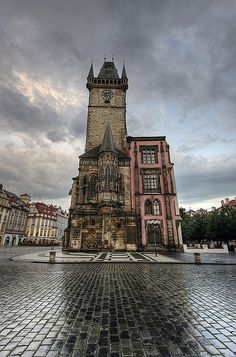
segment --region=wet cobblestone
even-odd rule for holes
[[[0,356],[21,356],[25,357],[36,356],[41,357],[45,356],[114,357],[123,356],[144,357],[161,356],[165,357],[190,356],[235,356],[236,348],[236,276],[236,266],[154,265],[150,264],[100,263],[69,265],[52,265],[10,262],[1,259],[0,266],[1,271],[0,282]]]

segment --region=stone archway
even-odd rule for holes
[[[9,236],[7,236],[4,241],[4,246],[12,245],[11,244],[11,240]]]
[[[16,237],[14,236],[12,240],[12,246],[16,246]]]

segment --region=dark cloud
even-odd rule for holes
[[[129,78],[129,88],[127,96],[128,122],[129,134],[136,135],[167,135],[170,145],[179,148],[177,155],[176,170],[180,193],[184,200],[233,194],[232,179],[234,170],[230,159],[221,174],[219,155],[230,157],[235,141],[236,85],[236,27],[235,23],[236,5],[235,0],[200,0],[196,1],[182,0],[133,0],[129,1],[91,0],[43,0],[39,1],[25,0],[1,0],[0,5],[0,127],[5,136],[1,149],[0,170],[6,186],[44,197],[58,197],[68,190],[62,188],[70,181],[73,165],[77,166],[76,159],[83,149],[87,115],[86,91],[85,84],[90,62],[94,57],[94,67],[97,74],[106,52],[108,59],[113,52],[119,72],[124,58]],[[221,147],[215,150],[215,159],[217,163],[213,168],[207,150],[205,154],[206,160],[203,166],[201,147],[205,149],[214,144]],[[54,161],[48,154],[48,145],[72,147],[68,157],[63,150],[59,150]],[[189,172],[182,171],[182,167],[191,161],[195,162]],[[16,141],[24,139],[24,148],[18,151],[13,135]],[[53,191],[52,171],[54,172],[58,188]],[[183,162],[179,162],[178,157],[184,153],[190,157]],[[35,81],[37,87],[33,89],[33,101],[29,92]],[[24,175],[16,169],[20,162]],[[63,160],[69,161],[70,168],[62,164]],[[24,76],[25,82],[21,83],[18,74]],[[6,150],[6,144],[13,150]],[[75,102],[78,95],[78,106]]]
[[[192,203],[203,200],[210,199],[208,200],[218,197],[235,196],[236,160],[226,156],[215,161],[211,161],[204,158],[200,158],[193,155],[179,154],[175,152],[175,169],[177,176],[177,183],[179,191],[179,196],[182,201]]]
[[[54,199],[65,197],[68,193],[72,182],[71,178],[76,175],[77,169],[77,152],[66,152],[62,149],[54,148],[50,145],[46,145],[43,149],[39,146],[32,148],[34,149],[26,148],[20,149],[13,146],[1,147],[0,151],[1,161],[0,181],[3,183],[6,189],[14,191],[19,194],[26,192],[32,195],[33,199],[41,198]]]

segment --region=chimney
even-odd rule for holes
[[[224,200],[221,200],[221,206],[224,206]]]
[[[226,204],[229,204],[229,198],[226,198]]]
[[[3,188],[3,184],[0,184],[0,190],[4,189]]]

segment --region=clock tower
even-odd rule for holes
[[[64,241],[64,248],[70,250],[105,250],[109,249],[116,250],[136,250],[137,246],[136,237],[137,217],[136,213],[131,207],[131,192],[130,159],[127,146],[126,111],[126,92],[128,88],[128,80],[124,65],[120,78],[113,61],[109,62],[105,61],[97,77],[95,78],[92,64],[89,72],[86,85],[89,91],[86,141],[85,152],[80,156],[79,167],[79,175],[73,179],[71,194],[71,202],[69,222]]]
[[[127,135],[126,122],[126,91],[128,88],[128,80],[125,68],[123,65],[122,76],[119,77],[117,70],[113,61],[109,62],[105,61],[97,77],[94,76],[93,66],[92,64],[87,79],[87,87],[89,91],[89,97],[88,110],[87,125],[86,146],[85,151],[90,150],[100,144],[108,123],[111,127],[116,147],[122,151],[126,150],[126,139]]]
[[[114,62],[105,60],[97,76],[94,76],[93,64],[91,65],[86,85],[89,92],[86,139],[85,151],[80,155],[78,174],[73,180],[71,192],[71,203],[68,223],[63,242],[63,249],[70,251],[99,251],[103,250],[122,251],[134,251],[138,249],[156,249],[157,245],[172,248],[182,246],[181,230],[173,164],[170,158],[169,147],[164,136],[138,137],[127,136],[126,119],[126,92],[128,88],[128,80],[124,65],[121,76],[119,76]]]

